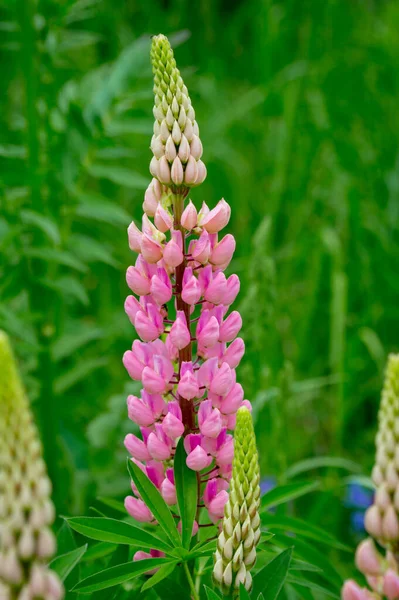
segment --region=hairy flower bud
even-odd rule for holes
[[[225,505],[222,529],[218,539],[213,575],[215,581],[221,588],[224,594],[230,597],[237,596],[241,582],[249,592],[252,586],[252,579],[250,571],[256,560],[256,547],[260,537],[260,519],[258,510],[260,502],[260,489],[259,482],[260,478],[257,449],[251,415],[247,407],[243,406],[237,411],[237,420],[235,432],[233,468],[228,501]]]
[[[45,566],[55,551],[55,539],[50,527],[54,519],[54,509],[50,499],[51,485],[47,475],[37,431],[32,416],[17,370],[7,336],[0,331],[0,581],[0,598],[32,598],[45,600],[49,599],[60,600],[63,596],[62,585],[56,574]]]
[[[188,91],[178,70],[172,49],[168,40],[163,34],[152,37],[151,57],[154,77],[154,134],[151,145],[153,156],[150,167],[150,173],[164,185],[174,188],[196,186],[203,182],[206,176],[206,168],[201,160],[202,152],[202,145],[199,135],[198,125],[195,120],[195,114]]]

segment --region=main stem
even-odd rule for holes
[[[190,306],[184,302],[181,296],[184,272],[186,265],[186,257],[183,261],[175,270],[176,282],[175,293],[176,291],[176,304],[177,310],[183,311],[186,317],[188,327],[190,327]],[[181,231],[183,242],[183,254],[186,254],[185,232],[181,224],[181,218],[184,208],[184,200],[189,190],[184,190],[183,192],[174,194],[173,199],[174,221],[174,229]],[[195,428],[195,415],[193,402],[184,398],[179,395],[179,402],[181,409],[183,422],[186,434],[192,432]],[[181,365],[183,361],[186,362],[192,360],[192,341],[186,347],[179,351],[179,379],[180,377]]]

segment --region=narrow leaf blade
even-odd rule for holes
[[[53,559],[49,565],[53,571],[57,573],[61,581],[66,581],[65,580],[70,573],[79,562],[85,553],[89,545],[86,544],[69,552],[61,555]]]
[[[144,583],[141,589],[141,592],[144,592],[168,577],[172,573],[176,567],[178,561],[175,561],[165,565],[158,569],[158,571],[149,579]]]
[[[258,594],[263,593],[265,600],[276,600],[281,590],[287,576],[292,556],[293,548],[291,547],[282,552],[258,572],[254,578],[254,598]]]
[[[174,469],[177,501],[182,524],[182,543],[184,548],[189,548],[192,537],[192,531],[197,508],[197,497],[198,493],[197,488],[197,476],[195,472],[187,467],[186,460],[186,454],[183,443],[183,438],[180,438],[176,451],[174,462]]]

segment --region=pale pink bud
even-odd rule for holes
[[[151,554],[143,551],[138,551],[134,554],[133,559],[133,561],[138,561],[147,559],[152,558]]]
[[[208,286],[205,292],[204,296],[205,300],[214,304],[225,303],[225,296],[227,287],[225,274],[219,271]]]
[[[399,527],[398,518],[394,506],[390,505],[387,509],[383,517],[382,522],[382,529],[383,535],[385,539],[390,541],[394,541],[398,540],[399,536]]]
[[[56,544],[55,537],[52,531],[48,528],[43,528],[39,533],[37,541],[37,553],[39,557],[43,558],[47,558],[51,556],[55,553],[56,548]]]
[[[153,264],[157,263],[162,257],[162,251],[163,249],[161,243],[155,240],[148,234],[143,234],[141,244],[141,252],[143,257],[148,263]]]
[[[195,397],[198,397],[199,393],[199,387],[197,379],[194,373],[193,368],[192,362],[182,362],[180,373],[180,379],[177,390],[179,394],[184,398],[190,400]]]
[[[222,413],[227,415],[235,413],[241,405],[244,398],[244,392],[242,386],[238,383],[236,383],[222,401],[220,405],[220,410]]]
[[[133,434],[128,434],[125,438],[124,443],[125,447],[134,459],[142,461],[150,460],[151,456],[148,451],[145,443]]]
[[[169,162],[173,162],[177,154],[175,144],[173,140],[171,135],[169,135],[165,145],[165,155],[168,161]]]
[[[162,461],[170,459],[171,453],[171,448],[158,433],[151,432],[148,437],[147,444],[147,448],[149,453],[154,460]]]
[[[171,178],[170,167],[167,159],[165,155],[159,159],[158,164],[158,178],[161,183],[165,185],[167,185],[171,183]]]
[[[356,567],[365,575],[380,575],[383,571],[383,565],[380,557],[371,538],[362,541],[357,548],[355,556]]]
[[[158,178],[159,172],[159,163],[158,159],[154,156],[153,156],[150,162],[150,164],[149,169],[152,176]]]
[[[30,580],[30,586],[29,584],[30,591],[33,597],[41,596],[45,595],[46,591],[46,573],[45,569],[42,565],[34,564],[32,568]]]
[[[200,471],[210,465],[212,461],[212,457],[208,455],[202,447],[199,444],[195,449],[188,454],[186,461],[187,466],[191,469],[195,471]]]
[[[365,588],[360,588],[356,582],[352,580],[347,580],[344,584],[341,594],[342,600],[369,600],[370,597],[369,594]]]
[[[184,258],[182,250],[183,245],[182,240],[182,235],[180,230],[176,230],[172,232],[172,238],[166,245],[163,252],[163,256],[165,263],[169,266],[174,268],[181,264]]]
[[[208,261],[211,251],[211,249],[208,232],[203,231],[200,236],[198,240],[195,241],[195,245],[193,243],[191,252],[193,259],[203,264],[204,264]]]
[[[174,484],[167,478],[165,478],[161,485],[160,491],[163,498],[168,505],[172,505],[176,504],[177,500],[176,495],[176,489]]]
[[[231,213],[231,209],[228,203],[223,199],[218,202],[215,208],[210,211],[204,218],[200,225],[210,233],[217,233],[226,226],[230,218]]]
[[[190,155],[187,162],[185,169],[184,176],[184,182],[188,185],[193,185],[196,181],[198,174],[198,170],[197,163],[193,156],[191,155]]]
[[[183,278],[183,284],[181,298],[182,296],[183,301],[190,305],[192,305],[199,301],[202,294],[201,287],[197,279],[193,274],[191,268],[187,267],[186,266]]]
[[[154,135],[151,141],[151,145],[150,146],[153,153],[156,158],[159,159],[164,155],[165,149],[163,142],[160,136],[158,135]]]
[[[62,600],[64,597],[64,589],[62,584],[55,572],[48,570],[46,577],[46,584],[48,596],[48,600]]]
[[[399,575],[392,570],[393,569],[388,569],[384,577],[383,588],[383,592],[386,597],[390,600],[397,600],[399,597]]]
[[[172,295],[172,287],[169,276],[164,268],[158,268],[156,274],[151,279],[150,288],[150,292],[152,296],[158,305],[162,305],[166,303],[171,299]]]
[[[223,342],[230,342],[236,337],[242,326],[242,319],[240,315],[237,311],[233,311],[227,318],[220,327],[220,331],[219,340]]]
[[[128,234],[129,246],[131,250],[139,253],[141,250],[141,242],[142,234],[141,232],[135,224],[133,221],[129,226],[128,229]]]
[[[164,232],[170,230],[173,224],[173,219],[169,212],[164,209],[160,203],[159,203],[156,210],[154,220],[155,224],[159,231]]]
[[[129,395],[127,399],[128,413],[129,419],[137,423],[138,425],[146,427],[153,424],[155,419],[153,413],[151,409],[142,399],[132,395]]]
[[[210,384],[210,391],[215,394],[223,396],[227,394],[230,390],[234,382],[232,370],[228,364],[225,361],[218,370],[212,380]]]
[[[197,163],[197,177],[194,185],[197,186],[201,184],[205,179],[207,175],[207,170],[205,165],[202,160],[198,160]]]
[[[209,260],[212,264],[216,265],[220,265],[227,266],[231,260],[235,250],[236,244],[234,237],[230,234],[227,234],[220,242],[215,245],[213,249]]]
[[[201,402],[198,413],[198,422],[199,428],[201,432],[204,436],[212,438],[216,438],[219,434],[221,430],[222,426],[222,421],[220,412],[217,408],[213,409],[212,407],[212,403],[210,400],[206,400]]]
[[[126,280],[129,287],[132,291],[138,295],[147,295],[150,291],[150,281],[137,267],[131,266],[127,269],[126,276]]]
[[[177,316],[176,320],[172,326],[169,335],[174,346],[180,350],[186,347],[190,342],[191,337],[190,332],[187,326],[187,322],[186,317],[184,311],[177,311]]]
[[[197,135],[193,135],[192,140],[190,146],[190,153],[197,161],[201,158],[203,150],[201,141],[199,137]]]
[[[190,155],[190,146],[187,139],[184,133],[181,137],[181,139],[179,147],[178,155],[181,161],[185,164],[187,161]]]
[[[197,219],[198,226],[202,226],[204,220],[208,214],[209,214],[210,210],[206,203],[204,201],[203,203],[199,213],[198,214],[198,221]]]
[[[184,177],[184,173],[182,164],[181,160],[178,155],[173,159],[173,163],[171,169],[171,176],[172,182],[176,185],[181,185],[183,181]]]
[[[155,340],[159,336],[159,332],[158,328],[146,314],[142,311],[137,313],[135,318],[134,325],[139,335],[143,341],[147,342]]]
[[[181,219],[181,224],[186,230],[190,231],[196,227],[197,223],[197,211],[194,205],[190,199],[188,204],[185,208],[182,214]]]
[[[135,498],[132,496],[126,496],[124,503],[125,507],[128,513],[139,522],[149,522],[153,520],[153,516],[151,512],[142,500]]]
[[[236,338],[229,346],[223,356],[223,361],[229,365],[233,369],[237,367],[241,360],[245,352],[245,346],[244,342],[242,338]]]
[[[376,505],[372,505],[372,506],[368,508],[365,514],[365,518],[364,522],[365,528],[369,534],[376,538],[381,538],[382,534],[382,526],[380,510]]]
[[[144,201],[142,207],[144,212],[149,216],[154,217],[157,206],[161,196],[161,190],[157,188],[154,182],[157,182],[159,187],[159,184],[158,180],[153,179],[147,189],[145,193]]]

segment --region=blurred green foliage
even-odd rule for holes
[[[134,333],[122,309],[127,290],[123,273],[132,260],[125,230],[132,218],[139,220],[144,189],[149,181],[152,93],[148,35],[161,32],[170,35],[198,116],[209,178],[191,197],[198,207],[202,199],[212,206],[223,196],[233,207],[229,229],[237,238],[237,254],[229,270],[240,274],[242,286],[238,304],[243,314],[247,351],[238,374],[254,407],[263,473],[275,475],[281,483],[298,472],[323,477],[324,487],[313,502],[298,505],[299,516],[330,527],[343,541],[350,541],[348,510],[343,507],[342,473],[369,473],[373,458],[376,417],[385,355],[399,348],[398,304],[399,286],[399,121],[396,114],[399,100],[399,4],[393,0],[198,0],[129,0],[116,4],[110,0],[1,0],[1,36],[0,249],[0,326],[12,336],[41,429],[58,509],[68,514],[84,513],[97,495],[122,496],[128,487],[122,440],[130,427],[123,404],[128,391],[135,388],[122,367],[121,356],[131,343]],[[315,462],[294,464],[313,456]]]

